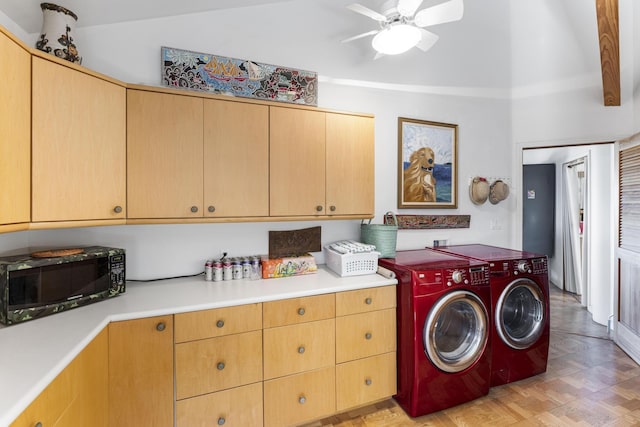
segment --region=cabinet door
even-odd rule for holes
[[[32,222],[76,220],[105,220],[125,218],[126,180],[125,172],[126,150],[126,91],[123,87],[90,74],[33,56],[32,69]]]
[[[31,113],[31,62],[30,53],[24,49],[0,31],[0,57],[5,58],[0,64],[0,187],[4,190],[0,191],[0,225],[5,224],[26,223],[30,221],[30,187]]]
[[[264,378],[269,379],[324,367],[335,365],[335,319],[325,320],[267,329],[264,330]]]
[[[341,363],[347,361],[396,350],[396,309],[387,309],[379,311],[358,314],[336,318],[336,363]]]
[[[270,107],[270,216],[281,216],[325,215],[325,112],[288,108]]]
[[[333,414],[336,407],[335,395],[336,397],[335,366],[281,378],[264,382],[264,426],[269,427],[277,427],[299,425],[305,422]]]
[[[380,355],[337,365],[336,370],[336,393],[337,411],[343,411],[350,408],[370,403],[390,397],[396,393],[396,352],[391,352]]]
[[[176,398],[178,400],[234,387],[262,381],[262,331],[254,331],[241,334],[237,334],[176,344],[175,351]]]
[[[109,328],[109,421],[110,427],[165,426],[173,426],[174,417],[173,412],[173,322],[172,316],[155,317],[110,323]]]
[[[201,98],[143,91],[130,89],[127,93],[127,182],[128,218],[203,218],[203,102]]]
[[[106,328],[60,373],[11,425],[11,427],[33,427],[39,423],[43,426],[107,426],[108,410],[107,382],[108,378],[108,334]]]
[[[204,215],[214,217],[232,217],[269,216],[269,112],[267,106],[235,102],[212,100],[204,100]]]
[[[328,215],[346,215],[351,214],[374,215],[374,118],[333,113],[326,113],[326,202]]]
[[[224,391],[204,395],[176,402],[176,427],[208,427],[214,425],[219,425],[243,427],[261,427],[263,423],[263,411],[262,382]]]

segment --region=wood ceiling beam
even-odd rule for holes
[[[621,106],[620,81],[619,40],[618,9],[618,0],[596,0],[596,6],[601,63],[602,74],[604,106]]]

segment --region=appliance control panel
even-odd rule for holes
[[[514,275],[525,274],[548,274],[547,264],[547,260],[545,256],[541,258],[539,258],[516,260],[512,261],[511,269]]]
[[[489,268],[485,266],[480,266],[478,267],[452,269],[445,269],[443,272],[445,281],[447,286],[464,285],[469,285],[476,286],[489,284]]]

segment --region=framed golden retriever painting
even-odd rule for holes
[[[398,144],[399,148],[398,187],[398,208],[457,208],[457,125],[419,120],[399,117],[398,122]]]

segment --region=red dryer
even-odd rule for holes
[[[380,259],[378,264],[396,273],[397,281],[397,351],[398,383],[396,399],[402,408],[412,417],[423,415],[457,405],[488,394],[490,385],[491,340],[490,309],[491,302],[488,263],[426,249],[409,251],[397,251],[395,258]]]
[[[545,372],[547,368],[550,328],[549,289],[547,260],[546,256],[515,250],[479,244],[469,244],[433,248],[439,251],[489,262],[492,299],[491,307],[494,327],[492,333],[492,363],[491,386],[513,382]]]

